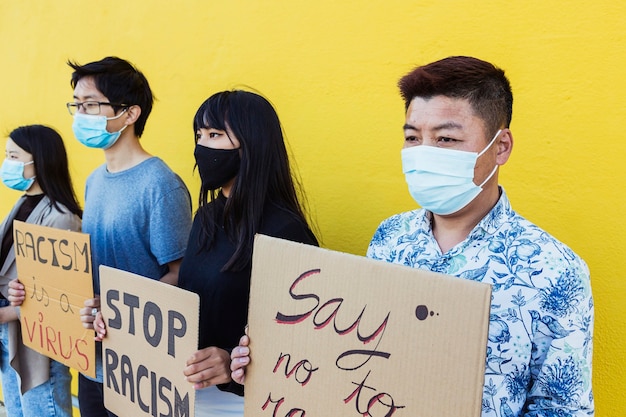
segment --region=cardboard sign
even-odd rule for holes
[[[105,407],[119,416],[156,416],[193,417],[195,396],[193,385],[186,381],[183,372],[188,358],[198,349],[199,298],[197,294],[151,279],[105,266],[100,266],[101,298],[102,312],[107,328],[107,334],[102,344]]]
[[[23,343],[32,349],[85,374],[95,377],[95,351],[94,332],[83,327],[80,318],[80,309],[84,307],[84,301],[93,297],[92,270],[89,235],[37,225],[14,221],[14,245],[18,277],[25,288],[26,297],[20,311]]]
[[[254,249],[249,317],[249,333],[251,341],[251,362],[246,375],[245,413],[246,417],[383,416],[434,417],[480,416],[488,327],[491,289],[489,285],[391,264],[263,236],[256,236]]]

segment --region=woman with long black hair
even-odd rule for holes
[[[13,220],[39,225],[80,232],[82,211],[76,199],[69,172],[67,154],[61,137],[54,129],[40,125],[30,125],[16,128],[10,134],[6,144],[6,157],[0,170],[0,175],[4,184],[13,189],[24,192],[0,226],[0,369],[4,401],[8,414],[13,417],[30,416],[55,416],[72,417],[72,408],[70,388],[71,376],[67,367],[23,345],[17,309],[9,304],[8,282],[17,278],[17,274],[13,241]]]
[[[317,240],[309,226],[299,198],[297,184],[291,170],[280,121],[272,105],[260,95],[246,91],[236,90],[217,93],[202,103],[195,116],[193,126],[196,137],[195,159],[202,183],[198,210],[195,217],[186,253],[180,269],[179,286],[200,295],[200,323],[199,350],[189,360],[184,372],[187,378],[196,388],[196,416],[243,416],[243,386],[233,382],[230,376],[230,351],[237,346],[247,321],[253,239],[257,233],[317,246]]]

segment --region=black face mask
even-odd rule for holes
[[[231,150],[209,148],[201,145],[196,145],[194,154],[201,180],[203,189],[208,190],[214,190],[221,187],[237,175],[239,171],[241,160],[239,153],[239,149],[229,149]]]

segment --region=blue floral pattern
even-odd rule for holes
[[[505,192],[503,192],[497,204],[464,240],[446,253],[442,254],[430,228],[430,212],[417,210],[396,215],[382,222],[371,241],[367,257],[492,284],[492,299],[482,406],[482,417],[546,417],[551,416],[574,417],[595,415],[591,382],[592,344],[594,310],[588,267],[571,249],[513,211]]]

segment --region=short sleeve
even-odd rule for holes
[[[187,188],[181,185],[164,194],[151,210],[150,227],[150,244],[151,250],[159,263],[161,265],[174,261],[183,257],[186,247],[191,227],[191,201]]]

